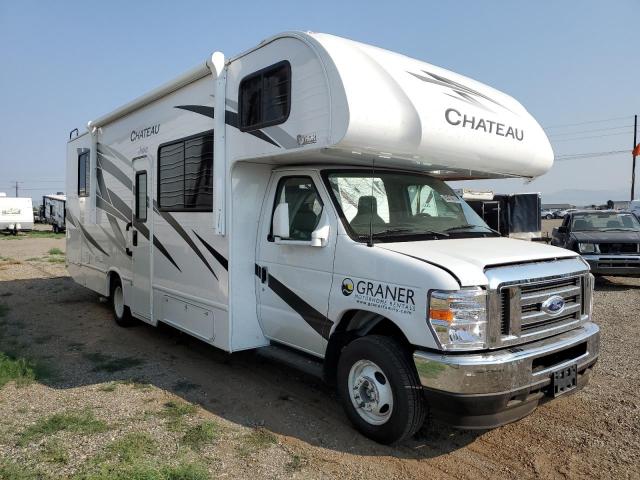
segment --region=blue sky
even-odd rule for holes
[[[0,190],[12,194],[11,181],[20,180],[22,192],[38,198],[44,193],[64,189],[65,143],[70,131],[191,68],[219,49],[229,57],[258,43],[263,38],[284,30],[312,30],[336,34],[396,51],[462,73],[515,96],[548,130],[557,156],[576,153],[626,150],[622,153],[596,158],[557,161],[550,173],[525,186],[521,180],[475,182],[468,186],[499,191],[541,191],[547,201],[569,200],[588,197],[598,201],[629,198],[633,113],[640,113],[640,40],[637,26],[640,16],[640,3],[636,0],[596,1],[487,1],[302,2],[298,1],[244,2],[187,1],[175,2],[86,2],[16,1],[0,0]],[[614,120],[571,126],[556,126],[604,119]]]

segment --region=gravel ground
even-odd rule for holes
[[[121,330],[113,323],[108,307],[93,293],[75,284],[67,275],[63,264],[49,260],[52,247],[64,250],[64,238],[21,238],[17,240],[0,239],[0,302],[9,308],[0,320],[0,351],[35,359],[46,368],[42,380],[27,386],[7,385],[0,390],[0,460],[18,465],[25,471],[39,470],[61,479],[109,461],[114,443],[135,431],[145,435],[155,448],[142,456],[158,465],[197,461],[212,477],[245,478],[368,478],[383,479],[432,478],[436,479],[589,478],[640,478],[640,373],[640,279],[602,278],[596,285],[594,317],[602,329],[601,357],[590,383],[583,391],[544,404],[531,415],[515,423],[486,432],[457,431],[434,421],[408,443],[397,447],[379,446],[352,430],[333,392],[315,379],[264,361],[251,352],[228,355],[167,327],[156,329],[143,325]],[[54,413],[91,412],[107,429],[92,434],[64,431],[43,436],[22,444],[23,432]],[[207,421],[215,425],[216,437],[198,448],[186,444],[187,432]],[[177,419],[170,417],[167,405],[196,405]],[[64,453],[57,456],[50,454],[57,448]]]

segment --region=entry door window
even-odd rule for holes
[[[277,206],[284,203],[288,204],[290,230],[290,236],[288,240],[310,241],[312,233],[318,226],[323,208],[323,204],[311,178],[309,177],[285,177],[280,180],[277,190],[275,200],[274,211]]]
[[[137,220],[141,222],[146,222],[147,218],[147,171],[142,171],[137,173],[136,172],[135,199],[135,215]]]

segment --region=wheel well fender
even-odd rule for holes
[[[411,344],[401,329],[391,320],[379,314],[373,312],[358,310],[352,310],[345,313],[329,338],[323,366],[323,373],[325,381],[330,385],[334,386],[336,381],[336,375],[337,367],[341,352],[349,343],[357,338],[372,334],[383,335],[395,338],[403,344],[408,346]]]
[[[120,281],[122,286],[122,277],[119,272],[115,269],[111,269],[107,272],[105,290],[106,288],[106,296],[110,296],[116,280]]]

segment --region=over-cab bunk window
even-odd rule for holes
[[[289,61],[283,61],[246,76],[240,83],[239,90],[239,127],[241,131],[248,131],[255,130],[285,122],[289,116],[291,104],[291,67]]]
[[[88,150],[78,155],[78,197],[88,197],[90,193],[90,157]]]
[[[172,142],[159,147],[158,156],[158,203],[161,211],[181,211],[185,212],[212,211],[213,199],[213,130],[201,134]]]

